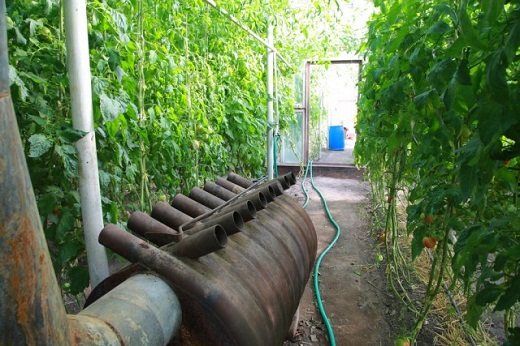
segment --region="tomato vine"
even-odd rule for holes
[[[265,169],[266,98],[265,77],[265,59],[266,49],[202,1],[95,0],[87,2],[95,127],[97,142],[104,221],[124,225],[128,212],[149,209],[151,204],[232,170],[247,176],[261,176]],[[65,290],[75,294],[82,291],[88,282],[81,224],[77,176],[77,161],[74,142],[83,135],[71,127],[62,7],[61,0],[21,1],[7,2],[10,72],[13,97],[42,221],[56,270]],[[319,57],[325,55],[332,39],[341,42],[341,37],[332,29],[314,33],[310,28],[320,13],[333,13],[336,3],[313,0],[305,11],[291,7],[289,1],[253,1],[241,2],[226,0],[218,3],[262,36],[266,36],[268,18],[276,24],[278,40],[275,45],[294,66],[279,65],[278,94],[281,129],[287,128],[293,117],[293,76],[303,57]],[[305,32],[306,41],[299,37]]]
[[[395,219],[395,200],[400,191],[407,200],[407,232],[412,235],[412,257],[416,258],[423,250],[423,237],[431,237],[439,243],[432,249],[433,259],[427,293],[411,336],[415,338],[443,281],[461,282],[468,298],[467,321],[475,326],[485,308],[490,306],[510,317],[520,297],[520,217],[518,200],[520,172],[520,91],[519,85],[520,5],[518,1],[490,0],[477,1],[469,0],[390,1],[375,0],[379,10],[369,25],[369,37],[365,45],[368,62],[364,69],[357,129],[359,135],[355,151],[358,163],[367,167],[376,203],[385,207],[390,221]],[[400,231],[396,225],[386,222],[387,242],[394,242]],[[506,331],[511,339],[519,337],[519,330],[510,323],[506,323],[510,328]],[[395,246],[389,246],[392,252],[401,251]]]

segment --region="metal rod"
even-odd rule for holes
[[[0,337],[0,345],[69,345],[69,334],[67,320],[59,286],[57,282],[41,223],[23,149],[9,88],[5,0],[0,0],[0,181],[0,244]]]
[[[67,53],[67,66],[70,84],[72,120],[74,128],[86,132],[85,136],[76,142],[76,147],[78,152],[79,170],[79,186],[81,203],[82,221],[84,232],[90,278],[92,285],[96,285],[109,275],[108,263],[105,248],[98,243],[98,237],[103,226],[103,222],[95,135],[93,123],[91,81],[87,22],[86,5],[86,0],[68,0],[64,3],[64,18]]]
[[[273,149],[274,133],[274,110],[273,103],[274,99],[273,97],[274,83],[273,85],[274,77],[274,55],[273,51],[268,49],[267,54],[267,127],[267,172],[268,180],[273,179],[274,175],[274,153]],[[274,39],[273,27],[271,23],[269,23],[268,30],[268,43],[271,45]]]
[[[277,55],[283,63],[284,62],[288,67],[292,67],[289,63],[277,50],[271,42],[267,41],[262,38],[248,27],[240,22],[240,21],[226,10],[216,4],[216,2],[212,0],[203,0],[214,8],[221,14],[240,28],[246,32],[260,43]]]

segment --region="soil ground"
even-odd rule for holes
[[[331,213],[341,227],[342,233],[336,245],[323,260],[320,272],[320,283],[324,306],[334,329],[337,345],[393,345],[395,330],[387,321],[396,319],[397,311],[394,305],[392,296],[388,294],[383,268],[377,264],[375,243],[370,234],[368,186],[359,180],[322,177],[314,177],[315,183],[321,191],[328,202]],[[325,328],[315,305],[311,284],[312,278],[306,288],[300,307],[300,319],[297,336],[285,345],[328,345]],[[327,218],[319,196],[307,182],[310,198],[307,210],[315,226],[318,236],[318,255],[335,236],[335,230]],[[304,196],[299,183],[291,188],[288,193],[303,203]]]

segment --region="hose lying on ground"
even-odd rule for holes
[[[305,182],[310,169],[310,178],[312,186],[319,196],[321,200],[326,213],[329,220],[336,230],[336,233],[333,239],[318,257],[315,263],[313,279],[313,285],[319,312],[325,324],[330,345],[335,346],[336,342],[333,327],[327,315],[322,301],[319,280],[319,270],[323,259],[336,243],[341,235],[341,229],[340,227],[333,217],[328,207],[328,205],[323,195],[314,182],[312,170],[312,161],[309,160],[306,168],[304,177],[301,183],[302,189],[305,195],[305,201],[302,207],[306,208],[309,201],[309,197],[308,192],[305,186]]]

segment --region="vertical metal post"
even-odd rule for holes
[[[0,0],[0,197],[0,345],[66,345],[70,342],[65,311],[60,292],[51,261],[41,224],[18,129],[9,87],[5,0]]]
[[[104,227],[103,223],[99,180],[95,134],[93,127],[91,80],[89,56],[86,5],[86,0],[66,0],[64,4],[64,18],[67,53],[67,63],[70,85],[73,127],[88,133],[76,143],[79,160],[79,182],[82,216],[90,278],[92,286],[96,285],[109,275],[106,252],[104,247],[98,243],[98,235]]]
[[[267,121],[268,125],[267,138],[267,171],[268,179],[273,179],[274,173],[274,153],[273,149],[274,129],[274,109],[273,105],[274,99],[273,95],[274,65],[274,57],[275,53],[272,49],[268,48],[267,51],[267,98],[268,96],[267,105]],[[273,28],[272,24],[269,24],[268,29],[268,43],[272,48],[274,39],[273,34]]]

